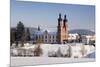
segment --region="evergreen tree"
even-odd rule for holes
[[[25,33],[25,29],[23,24],[20,20],[19,23],[17,25],[17,33],[16,31],[17,37],[17,41],[21,41],[21,39],[24,33]]]
[[[26,33],[26,40],[29,41],[31,40],[29,28],[27,28]]]
[[[16,42],[15,41],[15,31],[14,33],[11,29],[10,34],[10,44],[12,47],[12,43]]]
[[[10,46],[12,46],[12,44],[16,42],[16,29],[15,28],[11,28],[10,31]]]
[[[19,41],[23,44],[20,46],[24,46],[24,43],[26,39],[25,38],[25,30],[24,25],[20,20],[18,24],[17,23],[16,34],[16,41]]]

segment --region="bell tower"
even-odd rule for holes
[[[63,24],[63,42],[64,40],[67,41],[68,39],[68,19],[67,21],[66,15],[64,15]]]
[[[60,12],[58,20],[57,33],[57,43],[60,44],[64,43],[64,40],[65,42],[68,38],[68,25],[67,24],[68,20],[66,19],[66,15],[64,15],[64,19],[62,19],[61,14]]]

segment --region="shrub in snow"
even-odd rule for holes
[[[17,56],[18,54],[17,50],[15,49],[11,49],[11,56]]]
[[[61,53],[61,57],[68,57],[68,55],[69,51],[68,53],[69,46],[61,46],[60,49]]]
[[[72,55],[72,50],[70,44],[68,47],[67,53],[68,51],[67,57],[71,57]]]
[[[56,53],[57,58],[58,57],[61,57],[62,55],[60,47],[59,47]]]
[[[16,44],[14,42],[11,46],[11,50],[12,49],[16,47]]]
[[[82,56],[84,56],[86,52],[85,51],[85,46],[83,45],[79,48],[81,48],[80,53],[81,51]]]
[[[41,56],[43,54],[42,49],[40,45],[36,45],[34,49],[34,56]]]
[[[34,56],[34,49],[32,48],[31,47],[28,51],[28,56]]]
[[[61,57],[61,51],[59,47],[57,51],[51,50],[52,51],[48,51],[48,57]]]
[[[52,46],[51,51],[49,48],[48,55],[50,57],[71,57],[71,47],[70,46],[60,45],[59,47],[55,47],[55,50],[53,47],[55,46]],[[57,46],[58,46],[58,45],[57,44]],[[56,51],[56,49],[57,49],[57,50]]]

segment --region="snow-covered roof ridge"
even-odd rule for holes
[[[53,30],[47,29],[42,29],[39,31],[35,31],[35,34],[40,35],[44,34],[46,32],[49,34],[56,34],[57,32],[57,30]]]

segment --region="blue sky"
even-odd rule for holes
[[[15,27],[19,21],[22,21],[26,27],[37,27],[38,25],[42,27],[40,28],[51,29],[56,29],[58,21],[57,21],[59,13],[63,14],[62,15],[62,19],[65,13],[67,15],[68,23],[69,30],[74,29],[88,29],[94,31],[95,31],[95,6],[91,5],[79,5],[65,4],[61,4],[47,3],[31,2],[27,2],[19,1],[11,0],[11,27]]]

